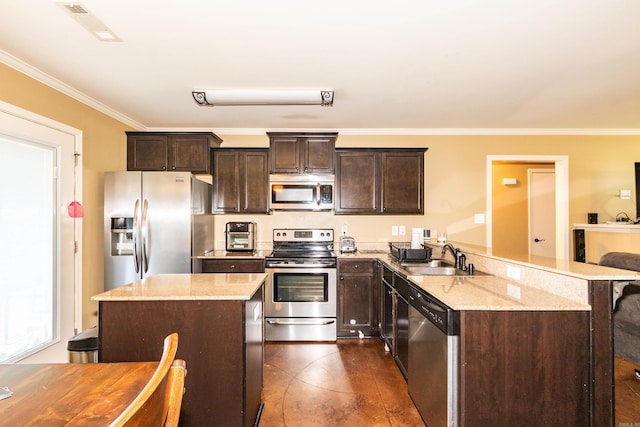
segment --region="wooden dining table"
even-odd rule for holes
[[[133,400],[149,380],[159,362],[126,362],[122,363],[65,364],[22,364],[0,365],[0,387],[6,387],[14,394],[10,397],[0,400],[0,425],[4,427],[25,426],[108,426]]]

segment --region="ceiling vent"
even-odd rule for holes
[[[83,4],[76,2],[57,2],[66,12],[68,15],[100,41],[112,42],[123,41],[113,33],[103,22],[90,12],[88,10]]]

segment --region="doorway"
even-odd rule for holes
[[[569,259],[569,249],[570,245],[568,215],[568,156],[541,156],[493,155],[487,157],[487,185],[486,239],[488,248],[492,248],[494,255],[501,256],[508,258],[512,255],[526,256],[529,252],[528,238],[530,228],[527,210],[528,200],[525,201],[525,215],[513,215],[500,218],[494,218],[494,206],[502,202],[498,198],[496,183],[497,178],[494,174],[494,164],[509,164],[542,165],[551,168],[555,171],[554,181],[555,185],[555,237],[551,245],[555,247],[555,257],[559,259]],[[496,245],[493,237],[501,232],[506,232],[508,236],[523,236],[519,247],[506,249]],[[508,180],[503,184],[501,180],[499,185],[508,186],[514,180]],[[517,179],[515,185],[518,185]]]
[[[66,340],[75,334],[80,325],[81,295],[81,220],[70,214],[68,207],[72,202],[80,199],[82,172],[77,160],[81,153],[81,131],[0,101],[0,148],[7,163],[2,172],[3,182],[11,184],[2,187],[0,194],[3,200],[0,218],[8,226],[2,251],[4,286],[0,285],[0,346],[3,363],[23,362],[32,363],[59,363],[68,361]]]

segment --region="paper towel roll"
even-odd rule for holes
[[[424,229],[422,228],[412,228],[411,248],[414,249],[418,249],[422,248],[423,239],[423,235]]]

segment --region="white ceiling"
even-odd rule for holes
[[[267,130],[329,130],[362,133],[640,133],[640,0],[398,0],[394,2],[373,0],[225,0],[84,0],[80,3],[123,41],[101,43],[52,0],[0,0],[0,60],[75,96],[140,129],[204,129],[222,133],[261,133]],[[311,88],[335,90],[334,107],[297,106],[200,107],[192,100],[191,91],[196,88]]]

